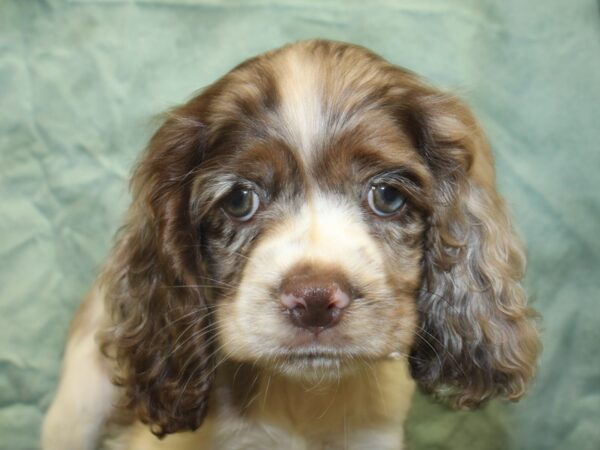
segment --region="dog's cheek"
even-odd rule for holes
[[[260,320],[264,307],[258,301],[249,306],[239,299],[247,296],[243,290],[247,282],[243,282],[248,266],[255,256],[254,251],[262,236],[264,225],[259,220],[246,224],[235,223],[227,218],[217,216],[209,220],[205,220],[203,232],[204,239],[202,249],[207,254],[204,281],[212,292],[211,300],[215,334],[215,338],[222,354],[239,361],[252,361],[259,349],[256,341],[249,338],[260,333],[261,328],[255,326]],[[266,302],[266,296],[262,296],[262,303]]]
[[[386,306],[391,319],[389,322],[393,329],[389,336],[399,351],[404,353],[408,352],[415,338],[418,326],[417,298],[421,288],[423,271],[424,238],[426,230],[425,219],[420,214],[412,213],[399,223],[380,224],[381,228],[377,231],[385,258],[385,265],[386,277],[393,293]]]
[[[244,266],[248,263],[251,245],[258,237],[260,230],[257,224],[245,225],[237,224],[226,218],[223,213],[214,213],[214,217],[210,217],[205,221],[201,234],[203,238],[198,246],[203,254],[205,265],[204,284],[211,285],[217,294],[215,300],[227,295],[239,285]]]

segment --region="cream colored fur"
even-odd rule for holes
[[[201,449],[224,450],[276,449],[305,450],[345,449],[352,450],[398,450],[402,448],[404,420],[408,411],[415,384],[408,376],[404,360],[389,361],[374,363],[371,368],[341,381],[310,384],[290,379],[284,376],[264,373],[260,375],[258,392],[254,395],[244,418],[236,413],[236,407],[232,402],[232,394],[226,385],[217,388],[212,404],[215,408],[207,421],[198,432],[175,434],[160,441],[142,425],[134,426],[125,437],[111,446],[110,450],[197,450]]]
[[[100,352],[95,338],[97,333],[106,322],[103,294],[98,288],[94,288],[80,308],[74,321],[66,349],[60,381],[54,400],[45,418],[42,433],[42,450],[93,450],[102,432],[105,423],[112,411],[112,406],[116,399],[118,389],[110,382],[110,367]]]

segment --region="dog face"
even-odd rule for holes
[[[396,126],[390,113],[366,110],[377,105],[331,105],[328,111],[319,107],[325,98],[350,98],[357,93],[356,79],[336,86],[340,74],[323,69],[323,73],[294,74],[293,80],[269,87],[278,91],[273,113],[252,119],[259,135],[243,128],[244,116],[232,114],[231,121],[240,127],[225,132],[242,138],[209,156],[203,164],[219,169],[199,170],[203,175],[195,180],[192,198],[198,199],[197,211],[211,199],[215,201],[198,224],[206,243],[208,274],[215,283],[214,306],[220,346],[228,358],[258,363],[301,377],[335,376],[359,361],[383,358],[391,352],[409,352],[416,326],[416,298],[422,271],[423,244],[430,179],[426,166],[412,146],[409,137]],[[284,72],[311,66],[311,56],[293,53],[286,58],[306,58],[305,62],[274,61],[275,66],[291,64]],[[356,108],[356,117],[344,117],[343,108]],[[287,91],[301,90],[293,100],[286,99]],[[300,115],[286,118],[277,108]],[[313,122],[302,130],[293,127],[304,122]],[[337,129],[325,129],[327,123],[336,122]],[[365,101],[362,94],[355,101]]]
[[[298,378],[344,377],[360,366],[396,354],[409,358],[413,375],[426,390],[442,392],[458,405],[477,404],[497,394],[518,399],[533,372],[538,343],[520,283],[524,257],[495,188],[493,163],[483,135],[468,109],[454,98],[429,87],[411,73],[390,64],[361,47],[323,41],[311,41],[285,47],[246,61],[185,105],[173,111],[152,140],[133,177],[133,206],[104,276],[114,323],[102,337],[106,353],[117,360],[129,404],[157,435],[200,426],[218,361],[224,359],[251,363]]]

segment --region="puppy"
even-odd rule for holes
[[[476,406],[497,395],[514,401],[522,396],[534,372],[539,343],[523,288],[524,254],[496,188],[492,156],[486,139],[471,112],[461,101],[428,85],[412,73],[354,45],[318,40],[293,44],[247,60],[184,105],[171,111],[141,158],[131,181],[133,201],[102,273],[75,317],[66,349],[62,378],[43,427],[44,450],[131,449],[402,449],[403,428],[415,383],[458,408]]]

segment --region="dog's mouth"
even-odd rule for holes
[[[338,361],[349,360],[351,357],[334,352],[313,351],[305,352],[289,352],[285,357],[286,361],[296,362],[305,362],[325,360],[330,361]]]
[[[348,352],[333,349],[313,348],[298,348],[294,349],[286,349],[276,353],[269,359],[272,364],[268,364],[277,371],[290,377],[308,380],[314,379],[321,380],[327,378],[336,379],[352,371],[361,364],[360,363],[363,359]]]

